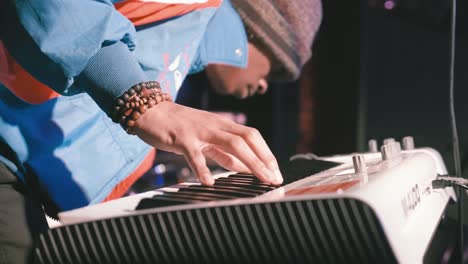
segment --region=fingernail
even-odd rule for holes
[[[266,179],[267,180],[270,182],[273,182],[276,178],[276,177],[267,167],[263,167],[262,169],[262,173]]]
[[[273,184],[279,185],[283,183],[283,178],[280,171],[278,169],[274,171],[275,179],[273,180]]]
[[[276,161],[273,161],[268,164],[268,168],[272,174],[271,181],[274,184],[280,184],[284,181],[283,180],[280,170],[279,172],[278,163],[277,165]]]
[[[210,176],[212,175],[202,175],[200,179],[204,185],[211,186],[214,184],[214,179]]]

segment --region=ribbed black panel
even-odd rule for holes
[[[40,263],[234,263],[395,263],[396,259],[385,237],[381,226],[373,211],[366,205],[358,200],[348,199],[328,199],[324,200],[308,200],[250,204],[163,212],[111,219],[56,228],[41,236],[36,252]]]

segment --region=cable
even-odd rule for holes
[[[455,169],[455,173],[457,177],[462,177],[461,171],[460,156],[459,146],[454,103],[454,79],[455,57],[455,50],[456,28],[456,10],[457,4],[456,0],[452,0],[451,24],[450,41],[450,66],[449,70],[450,74],[450,83],[449,87],[450,93],[450,117],[452,133],[453,154]],[[460,262],[463,263],[464,238],[463,225],[463,192],[460,187],[457,193],[459,198],[458,205],[459,236]]]
[[[445,188],[448,187],[454,187],[456,186],[468,190],[468,179],[466,179],[459,177],[452,176],[448,176],[442,175],[444,176],[438,176],[437,179],[433,180],[432,183],[432,187],[435,189]]]

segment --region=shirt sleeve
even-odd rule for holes
[[[117,11],[110,1],[102,0],[15,0],[7,0],[2,3],[0,14],[2,40],[9,51],[21,66],[39,80],[61,94],[70,95],[80,92],[77,87],[86,87],[85,91],[89,93],[103,110],[108,111],[114,99],[119,96],[132,85],[148,79],[133,55],[135,30],[131,22]],[[87,85],[73,85],[77,83],[82,83]]]

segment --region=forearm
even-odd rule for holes
[[[86,90],[104,110],[108,110],[111,101],[121,94],[133,84],[146,80],[145,75],[130,50],[134,46],[132,41],[134,32],[133,24],[115,10],[112,4],[106,1],[64,1],[52,0],[48,1],[24,0],[22,1],[4,1],[0,12],[2,40],[17,62],[37,79],[61,94],[73,94],[77,92],[73,84],[83,81]]]

